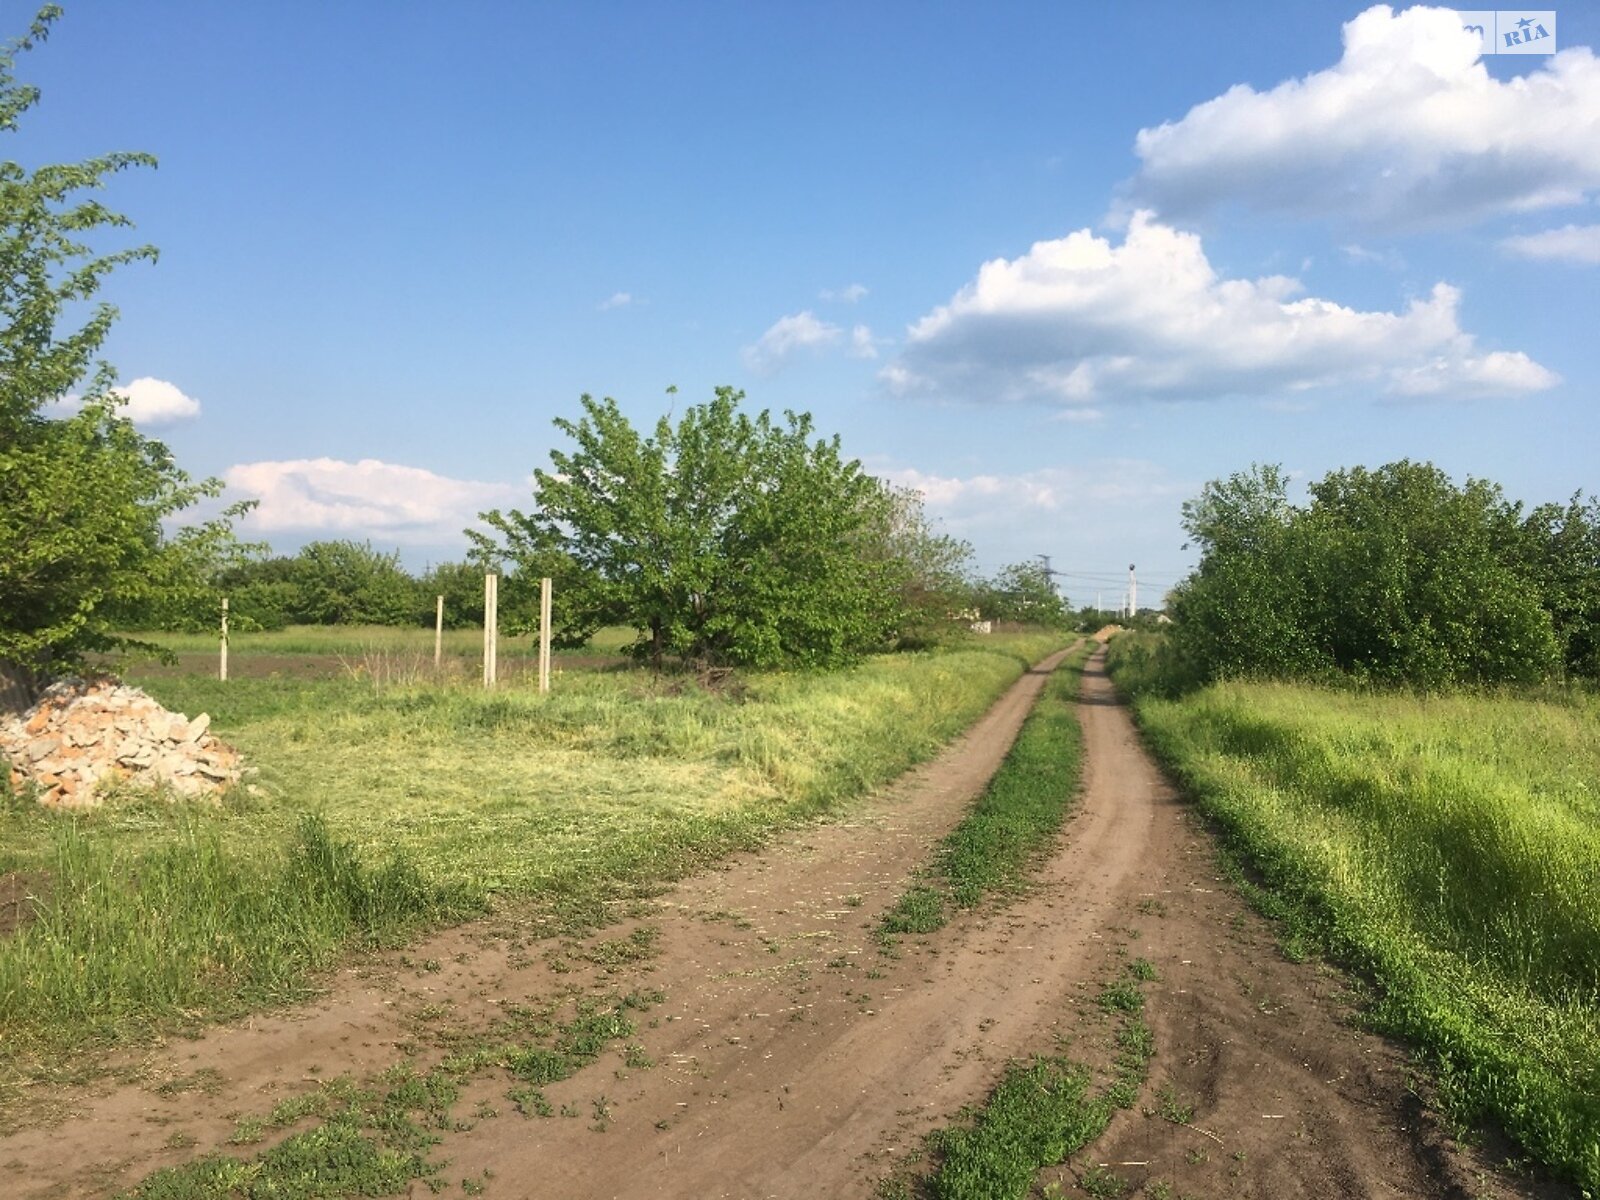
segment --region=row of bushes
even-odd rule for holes
[[[1600,678],[1600,501],[1591,498],[1525,508],[1490,481],[1471,479],[1459,487],[1432,464],[1403,461],[1379,467],[1338,470],[1309,485],[1309,502],[1297,505],[1288,498],[1288,476],[1280,467],[1262,466],[1207,484],[1198,498],[1184,505],[1184,525],[1202,554],[1197,570],[1168,597],[1174,625],[1169,677],[1192,685],[1223,677],[1346,678],[1423,686],[1534,682],[1554,677]]]

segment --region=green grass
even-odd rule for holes
[[[1320,943],[1374,978],[1380,991],[1371,1022],[1416,1044],[1437,1074],[1442,1098],[1460,1122],[1496,1119],[1539,1160],[1600,1195],[1600,703],[1593,696],[1435,695],[1375,694],[1271,683],[1226,683],[1173,700],[1148,692],[1137,698],[1138,717],[1152,745],[1222,830],[1234,852],[1257,874],[1252,890],[1268,910],[1285,920],[1288,941]]]
[[[303,1103],[272,1117],[251,1132],[258,1138],[268,1126],[281,1130],[313,1115],[323,1119],[309,1129],[293,1134],[251,1158],[213,1152],[181,1166],[158,1170],[122,1196],[121,1200],[325,1200],[349,1196],[392,1196],[407,1190],[414,1180],[436,1181],[441,1167],[427,1158],[441,1131],[451,1127],[450,1111],[459,1094],[459,1081],[441,1069],[422,1074],[404,1065],[388,1073],[378,1088],[358,1089],[347,1080],[306,1097]]]
[[[47,822],[49,892],[35,920],[7,939],[0,951],[0,1005],[7,1014],[8,1043],[32,1031],[58,1031],[93,1043],[137,1026],[153,1011],[179,1018],[200,1009],[223,1015],[304,996],[310,972],[330,964],[339,950],[350,942],[391,943],[426,923],[477,910],[473,896],[460,888],[429,883],[404,856],[390,856],[374,869],[363,864],[349,844],[332,839],[321,816],[304,814],[287,842],[257,856],[228,852],[216,823],[178,808],[164,843],[134,857],[80,821]]]
[[[0,1048],[0,1085],[59,1072],[93,1046],[178,1028],[306,993],[317,971],[353,942],[394,940],[427,923],[453,919],[496,896],[526,905],[550,928],[601,919],[610,900],[650,891],[736,848],[756,845],[776,828],[830,812],[931,754],[973,720],[1057,639],[1018,636],[989,638],[949,652],[884,656],[847,672],[752,676],[738,692],[711,693],[689,680],[630,672],[569,674],[549,696],[518,686],[490,694],[468,686],[372,688],[354,680],[151,678],[146,686],[170,708],[213,713],[215,729],[261,770],[253,792],[239,788],[218,808],[128,798],[82,815],[48,814],[23,799],[0,807],[0,875],[15,872],[35,893],[37,918],[0,942],[0,1010],[8,1014]]]
[[[989,896],[1012,894],[1023,888],[1030,868],[1060,826],[1077,794],[1081,771],[1081,733],[1074,710],[1083,664],[1091,650],[1087,645],[1074,652],[1046,686],[1002,764],[969,813],[944,840],[926,878],[908,890],[880,922],[880,938],[890,945],[897,935],[932,933],[947,923],[947,905],[972,909]]]
[[[435,637],[433,627],[351,626],[328,626],[302,625],[274,631],[230,632],[229,645],[231,656],[336,655],[354,658],[371,653],[424,655],[431,661]],[[132,632],[128,635],[178,654],[215,654],[219,649],[219,633]],[[615,655],[636,639],[636,631],[622,626],[601,628],[583,649],[554,652],[559,655]],[[444,630],[442,649],[450,656],[478,656],[483,648],[482,628]],[[501,657],[537,657],[538,641],[532,634],[515,637],[501,635],[498,652]]]
[[[635,1030],[629,1012],[647,1010],[662,1001],[661,993],[632,992],[618,997],[579,999],[571,1019],[558,1023],[512,1014],[487,1038],[423,1073],[409,1063],[398,1064],[364,1087],[346,1075],[326,1081],[318,1088],[277,1103],[265,1116],[242,1118],[231,1142],[248,1146],[312,1120],[312,1125],[251,1156],[211,1153],[189,1163],[153,1172],[121,1200],[334,1200],[339,1197],[399,1195],[419,1180],[437,1193],[445,1164],[429,1158],[441,1132],[463,1128],[454,1111],[466,1083],[493,1071],[518,1081],[506,1094],[525,1116],[552,1116],[554,1111],[537,1085],[567,1079]],[[480,1114],[493,1117],[495,1109],[480,1105]]]
[[[928,1192],[939,1200],[1022,1200],[1030,1194],[1039,1169],[1061,1163],[1100,1136],[1116,1111],[1134,1106],[1155,1050],[1152,1035],[1139,1013],[1143,1003],[1138,974],[1108,982],[1105,992],[1132,993],[1135,1003],[1120,1003],[1107,1010],[1122,1014],[1115,1036],[1116,1052],[1109,1076],[1095,1088],[1096,1073],[1059,1055],[1043,1056],[1011,1065],[990,1097],[971,1122],[938,1132],[932,1139],[937,1165],[928,1182]]]

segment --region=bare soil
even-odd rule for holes
[[[1087,673],[1081,713],[1087,752],[1085,791],[1029,893],[1018,901],[960,916],[936,936],[904,939],[899,957],[883,955],[871,932],[998,766],[1054,661],[1027,675],[959,743],[837,823],[804,829],[683,883],[589,943],[531,943],[494,924],[458,928],[410,951],[346,970],[319,1003],[157,1049],[123,1065],[139,1082],[50,1095],[68,1115],[0,1138],[6,1194],[40,1198],[108,1196],[151,1170],[224,1145],[236,1122],[339,1073],[374,1074],[409,1053],[426,1062],[440,1053],[440,1029],[481,1029],[509,1007],[581,992],[658,988],[665,1000],[641,1018],[631,1067],[619,1048],[545,1094],[565,1116],[523,1118],[506,1099],[507,1077],[483,1075],[456,1106],[464,1127],[444,1138],[445,1180],[472,1180],[493,1197],[865,1197],[934,1130],[986,1095],[1010,1059],[1036,1052],[1102,1055],[1107,1021],[1094,996],[1131,956],[1148,959],[1160,977],[1144,987],[1157,1049],[1141,1110],[1119,1114],[1105,1137],[1079,1160],[1040,1177],[1071,1194],[1087,1168],[1104,1163],[1129,1185],[1169,1183],[1173,1197],[1449,1197],[1567,1195],[1497,1175],[1452,1140],[1412,1089],[1403,1051],[1354,1027],[1343,979],[1322,965],[1286,961],[1267,927],[1222,882],[1208,837],[1151,764],[1097,659]],[[600,945],[642,924],[659,930],[654,955],[619,962]],[[1186,1124],[1163,1118],[1161,1094],[1194,1107]]]

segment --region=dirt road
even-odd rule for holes
[[[503,1075],[482,1076],[456,1106],[471,1126],[447,1135],[436,1156],[450,1160],[445,1176],[505,1197],[865,1197],[934,1128],[990,1090],[1008,1059],[1037,1051],[1095,1055],[1106,1028],[1093,996],[1128,955],[1149,959],[1160,977],[1145,989],[1157,1049],[1141,1110],[1121,1113],[1100,1143],[1055,1175],[1069,1195],[1087,1165],[1106,1163],[1130,1186],[1167,1182],[1177,1197],[1451,1197],[1542,1194],[1491,1176],[1446,1138],[1408,1090],[1405,1058],[1391,1046],[1351,1028],[1339,977],[1316,965],[1285,962],[1267,930],[1219,880],[1209,842],[1148,760],[1097,661],[1088,672],[1080,711],[1087,748],[1086,790],[1029,895],[1005,907],[960,917],[938,935],[907,939],[898,959],[881,954],[871,930],[997,766],[1046,676],[1032,672],[958,744],[867,804],[852,821],[806,829],[676,887],[635,922],[658,931],[650,958],[621,964],[570,945],[539,955],[471,928],[437,938],[386,969],[347,977],[322,1004],[163,1050],[145,1063],[146,1081],[85,1102],[65,1124],[0,1139],[0,1163],[25,1197],[99,1196],[226,1141],[237,1115],[255,1113],[340,1071],[376,1072],[409,1048],[426,1057],[429,1022],[479,1026],[514,1004],[576,988],[656,988],[663,994],[627,1059],[618,1051],[544,1092],[564,1116],[523,1118],[510,1108]],[[1158,1092],[1195,1109],[1186,1125],[1161,1118]]]

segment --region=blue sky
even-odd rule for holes
[[[158,266],[125,269],[106,288],[124,314],[108,346],[139,422],[171,445],[185,467],[262,502],[243,530],[286,551],[313,537],[365,538],[416,565],[462,554],[461,529],[481,507],[521,503],[580,393],[612,395],[641,422],[729,383],[758,407],[807,409],[878,474],[925,490],[929,512],[974,545],[983,568],[1049,552],[1076,603],[1138,561],[1144,599],[1188,569],[1178,506],[1207,480],[1259,461],[1281,462],[1301,478],[1410,456],[1497,481],[1530,503],[1597,489],[1600,287],[1600,66],[1593,57],[1600,7],[1558,8],[1557,55],[1482,57],[1444,13],[1331,4],[529,4],[214,4],[81,0],[18,69],[45,97],[0,155],[31,165],[124,148],[156,153],[160,169],[118,177],[108,196],[162,252]],[[21,32],[31,8],[6,4],[6,33]]]

